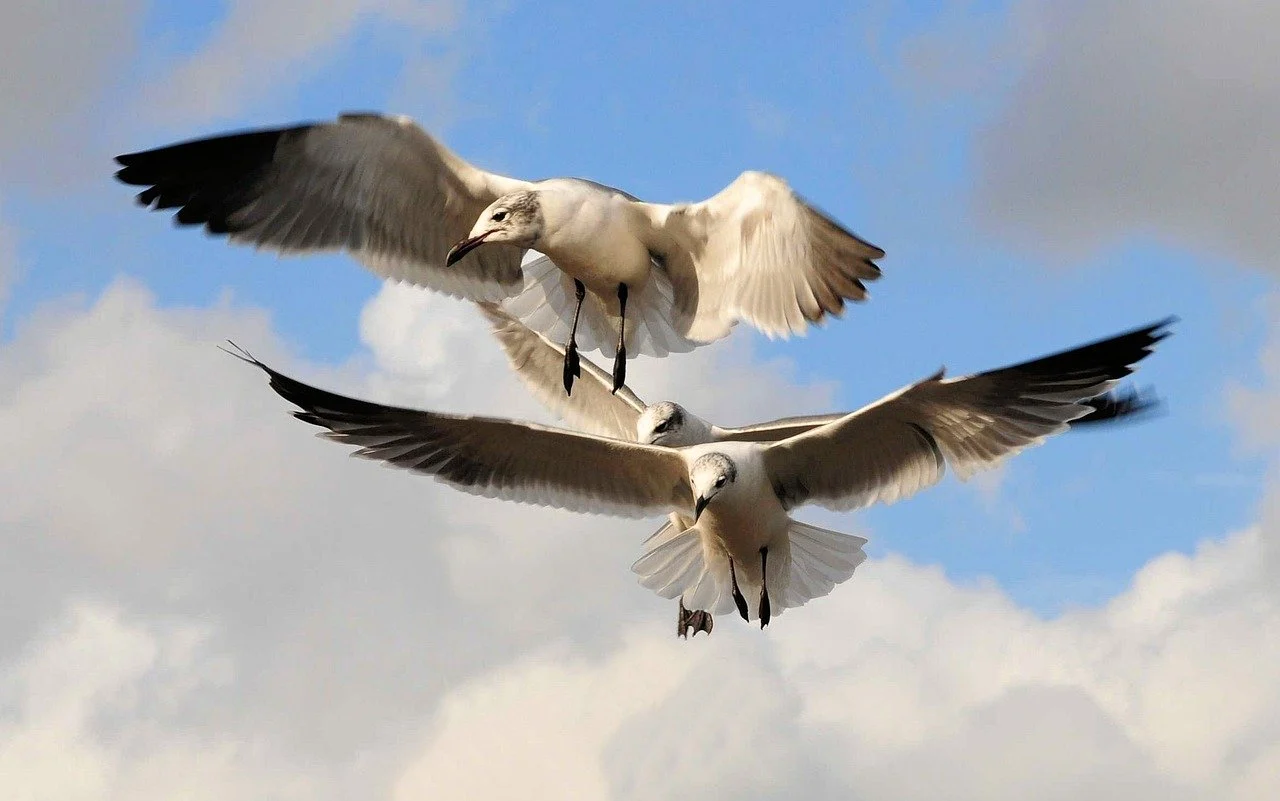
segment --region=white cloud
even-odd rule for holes
[[[235,115],[285,86],[294,86],[339,52],[354,31],[374,23],[390,30],[410,31],[416,38],[450,32],[456,23],[458,12],[456,0],[231,0],[226,13],[206,43],[196,53],[172,68],[166,78],[151,88],[144,99],[148,113],[163,120],[191,125]]]
[[[136,0],[72,0],[56,3],[20,0],[5,5],[4,25],[0,27],[0,52],[4,52],[4,68],[0,73],[0,106],[8,111],[0,125],[0,175],[10,180],[37,181],[44,187],[87,171],[93,155],[85,152],[86,128],[94,131],[101,126],[89,124],[93,113],[121,75],[132,54],[144,4]]]
[[[637,797],[710,798],[1186,798],[1257,799],[1280,793],[1280,694],[1273,677],[1280,655],[1280,562],[1268,555],[1280,516],[1267,510],[1257,526],[1148,563],[1119,598],[1046,622],[990,584],[959,586],[939,571],[894,557],[870,562],[852,581],[763,633],[725,617],[711,638],[677,641],[671,606],[635,585],[627,568],[653,524],[563,514],[461,496],[422,478],[352,460],[293,421],[259,374],[213,349],[228,336],[284,368],[340,389],[423,406],[541,416],[509,375],[477,316],[465,304],[403,288],[384,288],[361,322],[374,361],[323,368],[292,363],[262,312],[234,308],[159,310],[144,289],[122,282],[87,307],[57,307],[31,318],[0,352],[0,549],[0,585],[24,603],[0,605],[0,785],[20,789],[19,798],[100,799],[145,795],[200,798]],[[788,411],[775,405],[794,389],[811,409],[825,405],[829,387],[787,387],[786,369],[754,363],[742,340],[663,363],[638,359],[632,370],[643,395],[680,398],[707,415],[732,422]],[[1256,402],[1275,406],[1280,390],[1255,388]],[[714,365],[728,377],[722,386],[699,380]],[[783,386],[774,394],[744,392],[766,380]]]
[[[1280,240],[1272,211],[1280,202],[1280,185],[1274,180],[1280,139],[1280,72],[1275,69],[1272,31],[1280,24],[1280,5],[1239,0],[1209,4],[1186,0],[1116,4],[1103,2],[1053,3],[1031,0],[1019,6],[1018,41],[1029,51],[1022,75],[1002,111],[978,139],[977,211],[990,225],[1026,246],[1076,257],[1139,234],[1278,271]]]

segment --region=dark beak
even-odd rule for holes
[[[446,256],[446,267],[451,267],[471,251],[483,243],[492,232],[488,231],[477,236],[465,239],[453,246]]]
[[[707,505],[708,503],[708,499],[703,497],[697,497],[695,504],[695,512],[694,521],[696,522]]]

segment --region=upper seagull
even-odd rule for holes
[[[119,181],[147,188],[136,196],[145,207],[177,209],[176,222],[282,253],[345,249],[377,273],[463,298],[496,301],[524,294],[512,307],[540,334],[569,327],[562,378],[567,392],[580,372],[577,347],[615,356],[613,387],[623,385],[627,347],[649,356],[684,351],[725,336],[740,319],[771,336],[788,336],[868,295],[864,282],[879,277],[883,251],[856,236],[797,196],[784,180],[766,173],[746,171],[719,193],[702,202],[670,205],[645,203],[620,190],[573,177],[528,182],[481,170],[454,154],[407,117],[344,113],[335,121],[230,133],[117,157]],[[527,248],[549,257],[521,265]]]
[[[1091,344],[1005,368],[946,380],[941,371],[831,422],[773,442],[725,441],[671,448],[505,420],[402,409],[344,397],[301,383],[243,354],[269,375],[272,389],[299,407],[298,419],[328,429],[327,437],[359,447],[355,454],[427,474],[471,494],[580,511],[638,517],[677,511],[694,521],[688,533],[646,553],[663,585],[716,613],[735,607],[743,617],[768,624],[771,614],[827,593],[862,561],[865,540],[805,525],[789,518],[791,509],[810,502],[840,511],[899,500],[939,481],[948,465],[963,479],[1059,432],[1094,408],[1085,402],[1108,391],[1167,335],[1168,320]],[[753,610],[741,588],[759,593]]]
[[[565,351],[493,303],[479,303],[481,312],[487,319],[515,374],[544,406],[577,429],[600,436],[670,447],[685,447],[727,441],[775,442],[839,420],[848,412],[787,418],[740,427],[726,427],[713,424],[671,400],[648,405],[626,385],[613,394],[608,374],[588,358],[581,358],[584,374],[570,397],[559,390],[559,370]],[[679,595],[677,633],[683,637],[702,631],[710,633],[713,623],[712,614],[698,607],[709,600],[697,592],[698,587],[714,586],[715,563],[704,556],[715,549],[700,547],[692,518],[674,511],[666,524],[644,542],[645,552],[633,566],[641,584],[670,599]],[[1142,393],[1130,386],[1076,401],[1089,409],[1085,415],[1069,421],[1070,427],[1135,420],[1158,408],[1161,401],[1150,391]],[[691,562],[693,579],[672,582],[668,568],[674,549],[687,544],[684,555]],[[848,537],[828,532],[833,541],[844,544]],[[1005,370],[1025,369],[1027,365],[1016,365]]]

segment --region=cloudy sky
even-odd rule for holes
[[[0,782],[10,799],[424,799],[428,798],[1255,799],[1280,796],[1280,295],[1280,81],[1271,41],[1280,9],[1253,2],[905,2],[792,4],[787,11],[718,3],[612,8],[521,0],[249,0],[17,2],[0,36],[0,318]],[[411,114],[474,163],[522,176],[581,175],[663,202],[707,197],[746,168],[771,170],[889,253],[871,301],[802,340],[772,343],[747,332],[689,355],[633,364],[634,388],[729,423],[858,406],[946,364],[954,373],[999,366],[1178,313],[1182,322],[1137,376],[1167,399],[1166,414],[1139,425],[1068,434],[967,485],[952,480],[906,503],[844,516],[806,510],[800,517],[871,538],[871,558],[847,584],[760,632],[726,616],[709,639],[676,640],[672,605],[637,586],[628,568],[656,521],[624,522],[483,501],[348,456],[290,419],[259,375],[214,349],[228,336],[290,372],[349,393],[423,407],[547,419],[510,376],[478,316],[463,303],[379,282],[343,256],[284,260],[215,242],[138,210],[112,177],[112,155],[233,128],[295,122],[364,108]]]

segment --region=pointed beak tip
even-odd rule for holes
[[[695,501],[695,508],[694,521],[696,523],[707,504],[707,499],[700,497]]]
[[[462,248],[462,243],[451,248],[446,257],[446,267],[452,267],[465,256],[465,252]]]
[[[457,243],[451,248],[446,256],[445,267],[451,267],[473,250],[485,241],[490,232],[486,232],[477,236],[469,237]]]

